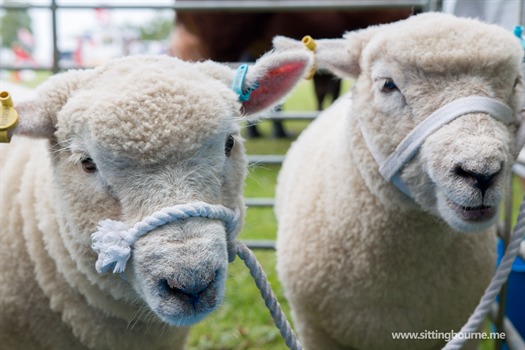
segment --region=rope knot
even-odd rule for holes
[[[131,254],[131,246],[135,241],[134,237],[129,232],[129,227],[123,222],[106,219],[98,223],[98,230],[92,234],[92,248],[99,256],[95,266],[98,273],[103,273],[108,272],[112,265],[114,265],[113,273],[120,273],[124,271],[126,263]]]

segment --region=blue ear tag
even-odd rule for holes
[[[514,30],[514,34],[517,36],[520,41],[524,50],[525,50],[525,38],[522,37],[523,31],[524,31],[524,27],[517,25]]]
[[[258,88],[258,83],[255,83],[253,87],[248,88],[245,90],[243,90],[243,86],[244,82],[248,69],[248,64],[243,64],[238,67],[234,79],[232,83],[232,87],[233,91],[239,95],[239,101],[244,102],[249,100],[252,91]]]

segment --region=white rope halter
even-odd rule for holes
[[[92,236],[92,248],[98,255],[96,269],[98,273],[106,273],[113,267],[113,273],[121,273],[125,270],[126,264],[131,255],[132,246],[139,238],[160,226],[176,221],[193,217],[198,217],[221,220],[225,224],[227,235],[227,240],[235,251],[229,257],[231,263],[237,254],[244,262],[248,268],[275,323],[290,350],[303,350],[270,286],[266,276],[255,256],[243,243],[234,240],[239,229],[238,225],[240,216],[239,210],[232,210],[221,205],[213,205],[203,202],[195,202],[189,204],[185,204],[164,208],[143,219],[131,228],[123,222],[106,219],[99,222],[98,229]]]
[[[473,113],[486,113],[505,124],[515,123],[514,111],[507,105],[493,98],[481,96],[471,96],[469,97],[461,98],[451,102],[438,109],[423,121],[404,138],[396,148],[392,154],[385,157],[371,141],[370,137],[362,127],[360,128],[366,144],[372,155],[379,166],[379,170],[381,174],[387,181],[392,183],[402,192],[409,197],[413,199],[407,186],[400,178],[400,173],[403,167],[416,155],[424,141],[428,137],[445,125],[458,118],[466,114]]]
[[[163,225],[180,220],[192,217],[199,217],[213,219],[217,219],[223,221],[226,227],[227,237],[228,242],[232,241],[235,237],[238,230],[239,210],[234,211],[221,205],[213,205],[203,202],[196,202],[188,204],[183,204],[170,207],[164,208],[146,217],[131,228],[123,222],[107,219],[99,222],[97,231],[92,234],[92,249],[99,255],[95,266],[98,273],[106,273],[113,267],[113,273],[120,273],[124,272],[127,262],[131,255],[131,250],[134,243],[141,237],[156,228]]]

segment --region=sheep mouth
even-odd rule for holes
[[[450,200],[447,200],[448,205],[453,209],[456,214],[462,219],[469,222],[484,222],[493,219],[497,212],[497,206],[488,206],[484,205],[476,206],[463,206]]]

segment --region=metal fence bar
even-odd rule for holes
[[[362,0],[283,0],[279,2],[272,0],[234,1],[236,0],[212,1],[179,0],[170,5],[127,4],[117,5],[99,4],[95,5],[67,4],[57,4],[57,8],[62,9],[91,9],[95,8],[108,9],[148,9],[159,10],[168,9],[180,11],[225,11],[232,12],[261,11],[259,12],[294,11],[333,10],[348,10],[363,9],[386,8],[401,8],[414,7],[426,9],[431,7],[432,0],[379,0],[362,2]],[[1,8],[8,9],[17,9],[21,10],[32,9],[50,9],[51,5],[37,4],[11,3],[4,3]]]
[[[503,327],[499,331],[505,332],[506,336],[505,342],[509,350],[521,350],[525,349],[525,342],[510,320],[506,317],[504,317],[503,322]],[[489,316],[494,323],[497,318],[499,311],[499,306],[495,301],[492,305]]]
[[[57,16],[57,7],[56,0],[51,0],[51,5],[50,10],[51,8],[52,24],[51,22],[52,30],[53,55],[52,68],[52,72],[55,74],[60,71],[60,53],[58,47],[58,39]]]
[[[318,116],[319,112],[315,111],[309,112],[298,112],[295,111],[291,112],[272,112],[262,116],[262,120],[303,120],[310,121],[314,119]]]
[[[283,163],[285,156],[283,155],[248,155],[247,157],[250,165],[266,164],[273,165],[280,165]]]
[[[252,197],[248,198],[245,198],[245,202],[248,207],[273,207],[275,202],[273,198],[257,198]]]
[[[520,248],[518,252],[518,257],[520,257],[524,262],[525,260],[525,240],[522,242],[521,243]],[[503,239],[503,234],[504,230],[503,226],[503,222],[499,222],[498,224],[497,231],[499,238]]]
[[[9,10],[50,9],[52,18],[53,54],[52,66],[36,68],[38,70],[51,70],[54,74],[65,68],[81,68],[61,66],[59,60],[60,55],[57,42],[57,11],[64,9],[93,9],[97,8],[104,9],[123,9],[140,10],[147,9],[151,10],[200,11],[254,12],[299,11],[332,10],[350,10],[384,8],[404,8],[411,7],[426,10],[433,9],[439,0],[379,0],[362,2],[362,0],[284,0],[277,2],[273,0],[229,0],[221,1],[213,0],[207,1],[185,0],[174,1],[172,5],[147,5],[133,4],[111,5],[106,4],[90,5],[80,5],[58,4],[55,0],[51,0],[50,5],[38,4],[12,3],[3,3],[0,9]],[[3,69],[15,70],[26,69],[36,69],[28,66],[24,67],[4,66]]]
[[[276,248],[276,242],[272,240],[242,240],[242,242],[246,244],[250,249],[267,250],[275,250]]]

